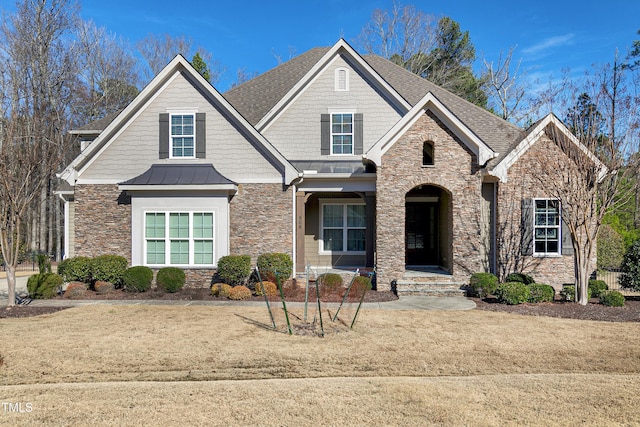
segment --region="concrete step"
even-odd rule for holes
[[[397,282],[397,291],[398,295],[411,295],[434,296],[457,296],[464,297],[466,294],[465,288],[466,283],[456,282],[430,282],[428,283],[402,280]]]

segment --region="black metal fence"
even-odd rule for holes
[[[43,252],[29,252],[20,257],[23,259],[19,260],[16,271],[19,272],[35,272],[39,271],[38,262],[38,256]],[[6,265],[0,256],[0,272],[6,272]],[[56,260],[56,252],[47,254],[49,258],[52,263]]]

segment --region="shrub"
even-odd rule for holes
[[[46,273],[50,273],[52,272],[51,267],[51,261],[48,255],[48,254],[41,253],[37,255],[37,261],[39,269],[39,273],[41,274]]]
[[[114,290],[114,286],[112,283],[103,281],[98,281],[94,283],[94,288],[97,294],[103,295],[111,292]]]
[[[352,296],[362,296],[362,294],[372,289],[372,283],[370,278],[366,276],[357,276],[355,278],[349,294]]]
[[[563,300],[568,301],[575,301],[575,285],[573,284],[564,284],[560,294]],[[588,298],[591,298],[592,294],[590,293],[592,292],[591,288],[588,288]]]
[[[530,294],[530,290],[528,286],[521,282],[507,282],[498,285],[495,294],[499,302],[504,304],[513,305],[520,304],[528,301]]]
[[[91,282],[92,272],[91,274],[92,266],[92,260],[87,257],[83,257],[79,256],[79,257],[68,258],[60,262],[58,266],[58,274],[60,274],[66,282],[70,282],[75,281],[87,283]]]
[[[623,269],[619,279],[620,285],[625,288],[631,289],[636,291],[640,291],[640,240],[636,240],[633,244],[625,253],[623,259],[621,268]]]
[[[244,284],[251,271],[251,258],[247,255],[228,255],[222,257],[218,260],[218,264],[217,274],[223,281],[232,285]]]
[[[535,281],[532,276],[522,273],[510,273],[506,278],[506,282],[514,282],[525,283],[523,284],[528,285],[534,283],[535,283]]]
[[[229,295],[230,291],[232,288],[229,284],[221,283],[216,283],[218,284],[214,284],[211,288],[211,293],[213,296],[217,296],[227,298]]]
[[[64,297],[71,299],[76,299],[84,297],[86,289],[87,289],[85,284],[80,282],[71,282],[67,287],[64,293]]]
[[[44,299],[53,298],[58,292],[65,280],[60,275],[53,273],[45,273],[43,274],[35,274],[28,279],[27,286],[28,292],[31,298],[38,299]]]
[[[124,257],[117,255],[112,255],[108,254],[95,257],[92,261],[92,267],[91,269],[93,281],[104,281],[112,283],[118,288],[122,285],[123,277],[127,267],[128,262]]]
[[[334,273],[327,273],[320,275],[317,279],[323,288],[329,291],[334,291],[343,286],[343,281],[342,277],[338,274]]]
[[[123,277],[123,286],[126,291],[131,292],[144,292],[149,289],[153,280],[153,271],[149,267],[143,266],[134,266],[125,270]]]
[[[266,282],[262,282],[262,288],[260,282],[256,283],[255,287],[255,291],[256,295],[261,296],[265,295],[269,296],[273,296],[277,295],[278,289],[277,291],[277,286],[274,282],[264,281]],[[264,288],[264,293],[263,291]]]
[[[293,270],[293,265],[290,255],[283,253],[266,253],[260,255],[257,260],[257,265],[260,271],[261,276],[264,281],[264,279],[277,283],[276,278],[276,273],[281,282],[290,278]]]
[[[617,291],[610,291],[606,290],[608,291],[603,291],[600,295],[600,303],[606,306],[616,307],[620,307],[624,306],[625,299],[623,294]]]
[[[174,267],[164,267],[159,270],[156,279],[156,283],[158,287],[166,292],[171,293],[177,292],[184,286],[185,282],[185,275],[184,271],[178,268]]]
[[[615,269],[620,268],[625,252],[625,245],[623,237],[609,224],[602,224],[598,232],[597,239],[597,267],[600,269]]]
[[[591,297],[592,296],[596,298],[599,298],[601,293],[604,291],[608,290],[608,287],[606,283],[602,280],[589,280],[589,284],[588,286]]]
[[[498,286],[498,280],[497,276],[491,273],[479,272],[481,273],[475,273],[471,276],[469,285],[474,294],[475,295],[481,297],[485,296],[488,294],[494,294],[497,286]],[[480,295],[480,288],[482,291],[482,295]]]
[[[533,283],[529,285],[530,295],[527,301],[533,303],[548,302],[553,302],[555,295],[555,291],[553,287],[546,284]]]
[[[243,285],[239,285],[241,286],[236,286],[231,288],[229,292],[228,298],[234,300],[244,300],[250,298],[252,294],[250,289]]]

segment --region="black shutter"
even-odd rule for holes
[[[356,113],[354,116],[354,154],[359,155],[363,154],[363,113]]]
[[[563,218],[561,221],[561,251],[562,255],[573,255],[574,251],[572,239],[571,234],[569,228]]]
[[[196,158],[200,158],[202,159],[206,158],[206,113],[196,113],[196,136],[195,134],[196,140],[195,142],[196,146]]]
[[[164,159],[169,158],[169,113],[160,113],[159,116],[159,158]]]
[[[521,241],[521,251],[522,255],[533,255],[533,249],[534,207],[533,199],[522,199],[522,209],[521,228],[522,232]]]
[[[330,127],[330,114],[321,114],[321,155],[330,155],[331,153],[330,134],[331,136]]]

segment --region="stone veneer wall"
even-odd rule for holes
[[[131,207],[130,198],[125,197],[121,191],[114,185],[77,185],[74,192],[75,202],[75,222],[74,232],[75,238],[74,255],[92,257],[107,254],[121,255],[131,262]]]
[[[451,266],[455,281],[466,281],[474,272],[483,271],[480,229],[481,211],[481,178],[475,157],[432,113],[424,114],[385,154],[377,171],[377,256],[378,290],[388,290],[392,279],[402,279],[405,267],[405,222],[406,212],[405,199],[406,193],[418,185],[425,184],[438,186],[451,194],[449,214],[449,240],[451,244],[445,262]],[[435,166],[422,166],[424,141],[434,141]]]
[[[260,254],[271,252],[279,252],[286,253],[292,256],[293,232],[293,201],[291,189],[283,190],[282,184],[239,184],[237,193],[230,201],[230,254],[235,255],[245,254],[251,256],[254,264]]]
[[[550,165],[561,164],[566,165],[569,160],[559,147],[547,137],[543,136],[526,152],[511,167],[508,171],[508,180],[498,184],[497,209],[498,240],[504,243],[498,245],[498,270],[508,273],[516,270],[520,270],[533,276],[536,282],[550,284],[557,290],[561,290],[562,284],[575,282],[574,263],[574,257],[570,255],[544,257],[522,256],[520,245],[522,199],[553,197],[546,193],[541,184],[541,179],[553,186],[553,180],[558,178],[545,173],[538,164]],[[596,266],[596,252],[594,248],[594,256],[591,262],[594,270]],[[515,261],[519,256],[518,267],[514,268]]]

